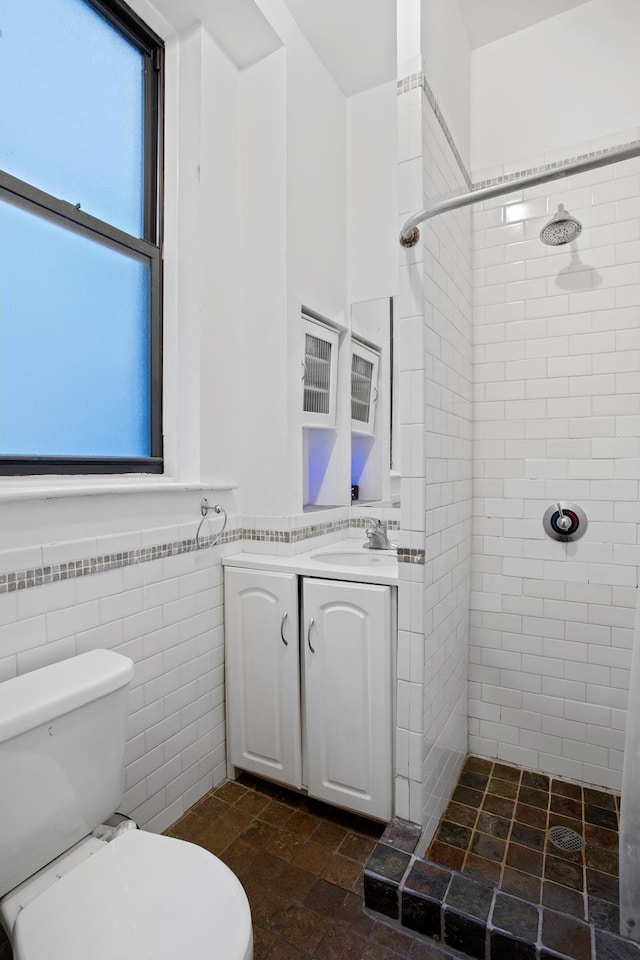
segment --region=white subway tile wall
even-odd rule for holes
[[[190,520],[178,525],[1,552],[0,571],[26,571],[24,583],[15,582],[0,593],[0,681],[96,648],[110,648],[131,657],[135,665],[129,705],[125,767],[126,792],[120,809],[148,830],[162,831],[226,776],[223,599],[222,556],[247,549],[253,552],[302,552],[351,534],[356,536],[364,521],[350,517],[349,507],[322,512],[322,519],[311,525],[309,514],[286,517],[229,517],[227,544],[152,559],[123,557],[123,552],[170,545],[194,537],[197,525]],[[73,563],[83,557],[108,557],[112,557],[115,568],[79,575],[77,571],[56,570],[56,582],[30,584],[43,564]],[[421,564],[400,565],[421,570]]]
[[[223,605],[221,550],[238,550],[238,545],[189,552],[0,595],[0,680],[97,648],[113,649],[134,659],[135,671],[130,694],[125,762],[126,791],[121,809],[150,830],[161,831],[226,775],[225,750]],[[179,527],[166,530],[145,531],[145,543],[164,543],[180,539]],[[81,557],[82,542],[63,544],[65,557]],[[110,537],[92,541],[97,554],[111,553]]]
[[[467,653],[468,649],[471,534],[471,405],[472,400],[471,215],[467,210],[425,224],[419,246],[401,252],[399,305],[401,392],[406,399],[401,409],[402,453],[402,544],[425,549],[425,568],[401,565],[399,589],[398,692],[396,815],[424,824],[426,839],[432,834],[451,793],[467,748]],[[400,158],[399,173],[402,219],[427,204],[429,198],[468,189],[458,161],[424,87],[405,91],[398,97]]]
[[[470,665],[470,747],[475,753],[619,790],[640,547],[640,160],[631,160],[479,205],[474,212],[474,533]],[[567,545],[545,537],[541,521],[546,507],[559,500],[574,501],[584,508],[590,523],[585,537]],[[561,203],[583,223],[583,233],[573,244],[556,248],[544,246],[537,234]],[[579,146],[570,153],[588,152]]]

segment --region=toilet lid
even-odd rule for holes
[[[251,957],[252,937],[249,904],[239,880],[217,857],[192,843],[133,830],[115,838],[51,886],[21,911],[15,924],[13,945],[15,960],[176,960],[244,960]]]

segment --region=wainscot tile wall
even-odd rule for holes
[[[162,831],[226,776],[223,599],[222,555],[243,550],[298,553],[349,535],[363,526],[363,520],[351,518],[349,508],[323,512],[321,521],[311,522],[309,515],[275,518],[229,516],[227,529],[217,541],[220,518],[212,518],[197,550],[195,540],[197,524],[192,523],[0,552],[0,681],[96,648],[110,648],[133,658],[135,669],[129,703],[125,777],[126,791],[121,810],[150,830]],[[412,555],[406,558],[412,566],[421,561]],[[399,522],[392,520],[389,527],[396,530]]]
[[[620,789],[628,683],[640,547],[640,160],[631,160],[479,205],[474,212],[475,313],[474,544],[470,685],[470,746],[474,752],[613,789]],[[547,506],[560,500],[577,502],[586,512],[590,524],[584,538],[570,545],[551,540],[543,532],[542,517]],[[584,224],[576,242],[555,249],[542,245],[537,234],[561,203]],[[566,156],[589,153],[588,145],[578,146]]]

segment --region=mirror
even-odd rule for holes
[[[398,426],[399,398],[399,380],[397,351],[394,346],[394,297],[390,297],[352,303],[350,312],[352,343],[351,382],[352,388],[351,466],[352,506],[400,507],[399,431]],[[368,401],[373,404],[373,417],[368,416]]]

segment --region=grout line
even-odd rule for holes
[[[516,811],[518,803],[518,799],[524,770],[521,770],[516,795],[512,812],[510,825],[505,843],[505,850],[503,860],[501,865],[500,884],[501,884],[504,877],[504,873],[507,868],[507,858],[509,851],[509,847],[514,826],[516,822]]]
[[[542,926],[545,906],[543,901],[545,888],[548,850],[548,834],[550,823],[553,779],[549,775],[548,795],[543,844],[542,857],[542,870],[540,888],[540,911],[538,937],[537,944],[542,945]]]

